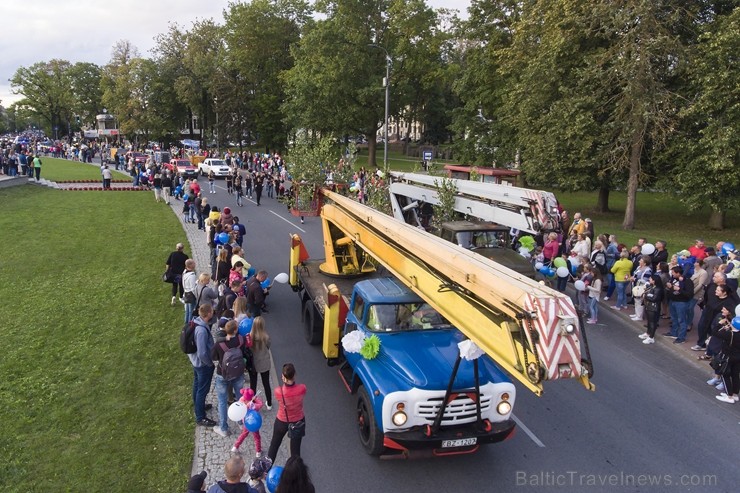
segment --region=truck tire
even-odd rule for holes
[[[319,324],[320,317],[318,317],[312,301],[308,300],[304,305],[303,317],[304,333],[304,337],[309,345],[318,345],[322,343],[323,337],[323,324]]]
[[[370,398],[364,386],[360,386],[357,407],[358,428],[360,440],[366,452],[372,456],[379,456],[384,451],[383,438],[383,433],[377,426],[374,414],[374,409]]]

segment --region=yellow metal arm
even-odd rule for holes
[[[570,298],[483,257],[335,193],[324,190],[324,195],[334,203],[325,204],[321,213],[325,233],[331,228],[334,234],[324,239],[328,261],[331,253],[326,241],[337,244],[337,229],[430,304],[507,371],[536,394],[541,395],[543,379],[576,378],[587,388],[592,389],[587,369],[581,362],[579,321]]]

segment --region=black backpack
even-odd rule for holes
[[[194,354],[197,352],[197,348],[195,340],[195,333],[196,325],[193,319],[183,326],[180,336],[180,347],[182,351],[186,354]]]
[[[221,375],[225,381],[230,381],[244,375],[246,367],[243,349],[244,343],[241,334],[236,337],[238,342],[237,346],[230,348],[223,342],[219,343],[224,352],[224,354],[221,360]]]

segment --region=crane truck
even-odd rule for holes
[[[357,396],[357,420],[360,442],[369,454],[388,458],[473,453],[483,444],[499,442],[511,437],[516,425],[511,417],[517,391],[507,373],[539,396],[545,380],[576,379],[592,391],[592,367],[583,323],[569,297],[463,248],[336,193],[323,190],[325,202],[320,211],[325,259],[312,260],[298,234],[291,235],[290,284],[300,295],[304,335],[309,344],[320,345],[330,366],[336,366],[347,391]],[[350,347],[351,340],[363,342],[362,350]],[[366,341],[372,340],[375,351],[364,351]]]

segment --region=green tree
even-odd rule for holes
[[[685,118],[680,132],[674,140],[669,158],[676,159],[676,174],[671,175],[673,187],[677,185],[678,197],[692,210],[710,207],[709,228],[720,230],[724,228],[724,219],[728,211],[737,209],[740,198],[740,136],[737,131],[740,120],[740,64],[737,57],[740,52],[740,7],[736,7],[726,14],[713,17],[713,21],[703,25],[703,33],[699,39],[696,52],[690,64],[690,80],[695,96],[681,114]]]
[[[34,116],[39,118],[46,133],[50,134],[55,127],[66,128],[62,124],[68,120],[75,102],[69,75],[71,64],[65,60],[54,59],[47,62],[39,62],[27,67],[20,67],[10,80],[12,91],[16,94],[20,94],[24,97],[18,102],[16,108],[24,108]]]
[[[233,125],[240,141],[246,136],[259,137],[259,142],[267,149],[284,149],[287,141],[288,129],[281,106],[285,98],[284,83],[280,75],[294,66],[290,47],[299,41],[302,30],[311,19],[308,4],[302,0],[256,0],[249,3],[231,3],[225,14],[224,37],[228,49],[225,60],[228,73],[226,88],[232,88],[230,92],[224,91],[230,102],[227,107],[234,111],[227,121]]]
[[[498,166],[512,161],[517,149],[514,127],[504,111],[504,101],[511,89],[512,78],[520,72],[512,68],[510,76],[502,67],[502,54],[512,43],[515,25],[519,19],[522,7],[521,2],[509,1],[473,0],[469,9],[470,16],[466,21],[454,25],[454,43],[447,52],[454,93],[459,99],[459,103],[453,106],[451,128],[455,135],[454,148],[459,159],[465,162],[482,166]]]
[[[96,125],[96,115],[100,113],[103,107],[102,102],[101,80],[102,72],[101,67],[93,63],[79,62],[70,67],[67,71],[74,100],[72,108],[73,113],[80,116],[82,122],[91,127]]]

